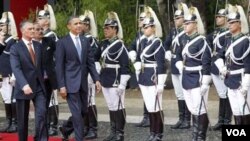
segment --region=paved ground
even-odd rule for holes
[[[125,129],[125,141],[141,141],[146,140],[149,132],[149,128],[137,128],[133,126],[141,120],[143,111],[143,104],[142,97],[138,90],[134,89],[130,90],[127,90],[126,98],[125,102],[127,115],[127,123]],[[178,119],[177,101],[175,96],[173,90],[165,90],[163,97],[163,108],[165,117],[164,140],[167,141],[191,141],[191,135],[192,129],[180,130],[171,130],[170,125],[174,124]],[[108,120],[109,122],[108,111],[105,101],[102,94],[98,94],[96,98],[96,102],[98,113],[98,119],[99,123],[98,132],[99,138],[96,140],[100,141],[106,136],[108,135],[109,130],[109,125]],[[209,118],[211,122],[211,126],[215,124],[217,120],[218,108],[218,97],[213,86],[212,86],[210,90],[209,98],[208,107]],[[59,103],[60,113],[59,117],[60,119],[60,123],[65,120],[70,116],[69,110],[67,104],[65,100],[62,100],[59,96]],[[208,136],[207,141],[221,141],[221,132],[216,132],[208,131]],[[0,124],[3,120],[4,114],[3,102],[0,102],[0,117]],[[29,126],[30,134],[32,134],[33,124],[33,120],[31,120]],[[30,119],[34,119],[33,118],[33,108],[31,105]]]

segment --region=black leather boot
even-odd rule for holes
[[[109,111],[110,117],[110,124],[111,128],[110,126],[110,132],[109,136],[104,139],[103,141],[109,141],[113,140],[116,136],[116,123],[115,119],[116,121],[115,116],[116,116],[115,113],[117,111]]]
[[[179,114],[179,121],[174,125],[169,128],[173,129],[177,129],[181,126],[183,121],[184,121],[184,116],[185,112],[184,114],[185,110],[185,101],[183,100],[178,100],[178,104]]]
[[[225,105],[226,107],[225,103],[226,105],[225,101],[226,103],[225,99],[220,98],[219,103],[219,115],[218,113],[219,117],[218,115],[218,121],[215,125],[215,126],[211,128],[214,130],[220,130],[221,129],[223,124],[224,124],[225,110],[226,108]]]
[[[9,128],[7,130],[8,133],[12,133],[17,132],[17,122],[16,107],[16,103],[12,103],[11,106],[11,118],[12,116],[11,121]]]
[[[144,102],[144,111],[143,118],[141,122],[135,125],[137,127],[149,127],[150,126],[149,115],[148,111]]]
[[[250,125],[250,115],[244,115],[243,118],[243,125]]]
[[[48,115],[49,113],[48,117],[49,115],[49,124],[48,135],[50,136],[54,136],[58,135],[57,127],[58,123],[58,114],[59,110],[58,105],[53,106],[49,107],[48,111],[49,109]]]
[[[11,111],[12,109],[11,104],[4,104],[5,106],[6,120],[4,124],[4,128],[3,126],[0,130],[1,133],[7,132],[11,124],[12,118]]]
[[[209,122],[207,114],[205,113],[206,114],[199,115],[198,120],[198,136],[197,141],[205,141],[206,139],[206,135],[208,127],[208,124]]]
[[[187,106],[185,100],[184,102],[185,107],[184,112],[184,119],[182,123],[179,128],[180,129],[189,129],[191,127],[190,124],[191,118],[191,114]]]
[[[85,139],[93,139],[97,138],[97,110],[95,105],[88,107],[88,116],[89,122],[88,126],[89,124],[89,129],[86,136],[85,135]]]
[[[120,110],[116,111],[116,135],[114,139],[111,141],[124,141],[124,130],[125,124],[126,120],[125,122],[126,117],[126,113],[125,109]]]
[[[164,122],[163,124],[164,118],[164,116],[163,111],[160,111],[155,113],[156,117],[156,121],[155,130],[156,133],[155,136],[152,141],[161,141],[163,136],[163,130]]]
[[[196,115],[192,115],[193,125],[192,139],[192,141],[197,141],[198,137],[198,116]]]
[[[155,130],[155,125],[156,121],[155,123],[156,118],[155,113],[149,113],[150,127],[150,134],[147,140],[148,141],[152,141],[154,138],[156,133]]]
[[[243,125],[243,116],[234,116],[235,121],[235,125]]]
[[[225,104],[225,112],[224,121],[224,125],[228,125],[231,124],[232,118],[232,111],[230,103],[228,98],[226,98],[225,100],[224,98]]]

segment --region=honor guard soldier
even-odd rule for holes
[[[88,78],[88,111],[87,116],[83,117],[86,119],[84,120],[85,128],[86,130],[84,131],[85,137],[85,139],[93,139],[97,138],[97,111],[95,101],[96,90],[95,85],[89,73]],[[79,17],[82,23],[83,29],[83,34],[90,42],[91,48],[95,56],[95,64],[97,72],[100,74],[101,66],[99,62],[98,58],[96,55],[96,50],[98,49],[97,36],[97,28],[94,16],[92,11],[88,10],[85,10],[85,14]]]
[[[232,117],[232,113],[230,105],[227,94],[227,88],[224,83],[224,80],[220,77],[218,69],[214,63],[215,59],[216,61],[216,56],[219,51],[220,50],[226,47],[225,43],[226,38],[230,38],[230,34],[229,31],[227,27],[227,11],[224,9],[220,9],[216,15],[216,23],[217,29],[212,33],[207,36],[207,39],[208,43],[212,50],[212,55],[211,70],[211,74],[213,82],[219,97],[219,110],[218,121],[214,127],[213,126],[213,130],[220,130],[224,124],[226,124],[224,125],[230,124]]]
[[[56,42],[58,39],[58,38],[55,32],[53,31],[56,30],[56,20],[54,14],[54,12],[51,6],[52,5],[47,4],[45,5],[44,6],[44,10],[40,10],[38,13],[38,23],[42,26],[43,30],[43,33],[45,37],[50,37],[54,39]]]
[[[16,107],[16,99],[13,98],[13,92],[15,84],[15,79],[13,73],[12,75],[12,71],[10,63],[10,50],[11,46],[17,42],[17,33],[15,21],[12,13],[10,12],[4,12],[1,19],[0,20],[0,46],[3,50],[2,54],[0,56],[0,74],[2,77],[2,86],[0,90],[1,92],[5,108],[6,116],[6,124],[5,126],[0,132],[7,132],[11,133],[13,132],[17,132],[17,128]]]
[[[138,22],[138,26],[139,30],[136,35],[136,37],[132,43],[130,49],[129,53],[129,57],[132,63],[136,64],[139,63],[134,61],[139,60],[138,57],[139,57],[138,53],[141,49],[141,43],[145,41],[146,37],[143,33],[143,20],[144,20],[146,15],[145,12],[142,12],[139,17]],[[144,109],[143,118],[141,122],[135,125],[138,127],[149,127],[150,123],[149,118],[149,114],[145,105],[145,103],[143,104]],[[136,77],[138,82],[139,71],[137,70],[135,70]]]
[[[178,102],[179,116],[179,121],[174,125],[170,127],[173,129],[185,129],[190,128],[190,125],[191,115],[186,105],[183,92],[182,89],[181,79],[182,77],[181,72],[177,69],[175,65],[177,61],[176,56],[177,50],[181,50],[178,52],[181,53],[181,51],[184,47],[187,37],[185,33],[183,24],[184,22],[184,17],[188,12],[188,8],[186,4],[182,3],[180,3],[177,10],[175,12],[174,16],[175,28],[172,29],[167,37],[165,42],[164,45],[166,51],[165,58],[167,60],[171,62],[172,83],[173,83],[174,88],[176,97],[177,97]]]
[[[48,99],[49,103],[48,108],[48,127],[49,136],[53,136],[58,134],[57,128],[58,124],[59,109],[58,102],[57,93],[57,89],[56,91],[57,85],[53,83],[55,83],[55,81],[50,81],[53,80],[54,80],[55,75],[52,75],[48,74],[49,69],[52,70],[54,70],[54,66],[53,68],[49,68],[45,69],[44,74],[46,90],[48,91]],[[56,34],[53,30],[57,29],[56,28],[56,21],[52,7],[48,4],[47,3],[44,7],[44,10],[40,10],[38,13],[37,18],[37,22],[39,23],[43,30],[43,37],[46,38],[51,38],[55,43],[58,39],[58,38]],[[55,60],[53,54],[43,52],[44,55],[43,60],[44,60],[45,55],[52,59],[54,59],[54,60],[53,60],[49,62],[44,62],[46,67],[51,67],[55,65],[50,66],[50,63],[55,62]],[[50,52],[51,50],[47,51]]]
[[[228,16],[228,24],[229,30],[232,36],[226,43],[226,47],[217,54],[218,59],[215,62],[216,65],[221,75],[226,79],[224,80],[225,84],[228,88],[228,96],[232,110],[235,120],[236,125],[250,125],[250,113],[249,109],[250,99],[250,93],[249,89],[250,85],[250,56],[249,37],[245,34],[248,34],[248,27],[247,20],[242,7],[237,5],[232,7],[232,6],[228,8],[229,13]],[[225,63],[223,62],[225,58]]]
[[[102,87],[102,91],[105,99],[108,106],[110,118],[110,127],[111,125],[110,135],[103,140],[108,141],[112,140],[119,141],[124,141],[124,128],[126,120],[126,115],[124,99],[125,99],[125,91],[128,81],[130,77],[129,63],[128,52],[122,40],[123,36],[123,32],[118,15],[114,12],[109,12],[107,18],[104,23],[104,35],[106,39],[102,41],[97,51],[98,56],[101,57],[102,64],[101,75],[100,73]]]
[[[165,51],[162,44],[160,37],[162,37],[162,30],[161,25],[154,11],[149,7],[145,7],[146,16],[143,22],[144,37],[146,35],[146,40],[142,43],[141,50],[139,50],[138,55],[140,56],[137,64],[135,64],[135,69],[140,70],[139,77],[139,85],[143,98],[144,102],[149,113],[150,123],[150,134],[147,140],[150,141],[157,141],[162,139],[163,135],[164,118],[162,106],[162,96],[164,88],[164,84],[166,80],[166,66],[164,57],[165,55]]]
[[[208,127],[209,122],[206,108],[207,106],[207,101],[208,95],[209,85],[211,81],[210,70],[211,66],[210,61],[211,63],[211,50],[206,41],[206,39],[203,35],[205,31],[204,32],[204,27],[202,22],[197,7],[191,7],[188,14],[184,18],[184,30],[188,37],[187,40],[188,40],[181,53],[181,55],[177,54],[177,59],[181,61],[177,61],[176,66],[180,73],[182,71],[182,82],[184,97],[188,108],[192,115],[193,125],[192,141],[202,141],[206,139],[206,134]]]

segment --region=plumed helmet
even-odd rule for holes
[[[162,37],[162,29],[161,24],[152,8],[148,6],[146,6],[144,11],[146,14],[146,16],[143,22],[143,27],[154,26],[155,26],[155,35],[158,37]]]
[[[175,11],[174,16],[175,19],[181,17],[183,17],[188,14],[188,8],[186,4],[184,3],[179,3],[178,5],[178,9]]]
[[[52,5],[47,4],[45,6],[44,4],[44,9],[39,11],[37,17],[40,18],[48,18],[50,22],[50,29],[52,30],[56,30],[57,24],[56,26],[56,21],[53,9],[51,6]]]
[[[79,16],[79,20],[80,19],[82,23],[87,24],[90,26],[90,31],[89,31],[92,36],[96,38],[98,36],[97,33],[97,28],[96,23],[93,12],[89,10],[85,10],[84,15]]]
[[[105,20],[104,25],[105,26],[118,27],[118,32],[117,34],[118,38],[122,39],[123,37],[123,32],[121,24],[118,16],[116,12],[110,11],[112,12],[108,12],[108,18]]]
[[[15,22],[13,14],[10,12],[3,12],[2,14],[2,18],[0,20],[0,25],[3,24],[8,24],[9,28],[8,30],[8,34],[12,35],[14,38],[17,38],[17,31]]]
[[[198,9],[195,7],[190,7],[189,10],[189,14],[187,14],[184,18],[184,24],[192,22],[196,22],[197,24],[197,32],[202,35],[206,34],[205,33],[205,31],[204,26],[199,13]]]
[[[247,34],[249,32],[247,19],[243,9],[242,6],[238,5],[234,5],[236,6],[232,6],[228,8],[228,23],[235,22],[235,21],[239,21],[241,24],[241,31],[243,34]]]

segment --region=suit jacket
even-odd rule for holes
[[[78,93],[81,87],[85,94],[87,94],[87,77],[89,72],[94,82],[100,79],[95,67],[93,51],[92,53],[91,49],[90,44],[86,37],[82,36],[79,37],[81,44],[82,47],[81,62],[76,49],[76,48],[72,39],[70,35],[69,34],[57,41],[56,52],[56,71],[57,75],[58,85],[59,88],[66,87],[68,93]]]
[[[32,64],[32,60],[27,47],[26,46],[23,40],[20,40],[20,41],[12,46],[10,52],[10,57],[11,67],[14,74],[16,78],[16,81],[14,95],[16,99],[33,99],[37,90],[38,86],[40,85],[45,95],[45,88],[43,82],[43,76],[41,55],[41,51],[42,47],[40,43],[35,41],[32,41],[36,58],[36,65]],[[29,84],[33,92],[33,94],[28,95],[24,95],[22,88],[27,84]]]
[[[42,40],[42,61],[43,69],[45,70],[48,77],[49,81],[52,86],[53,89],[57,89],[57,82],[55,68],[55,58],[54,58],[56,47],[56,43],[53,39],[46,37],[45,36]]]

